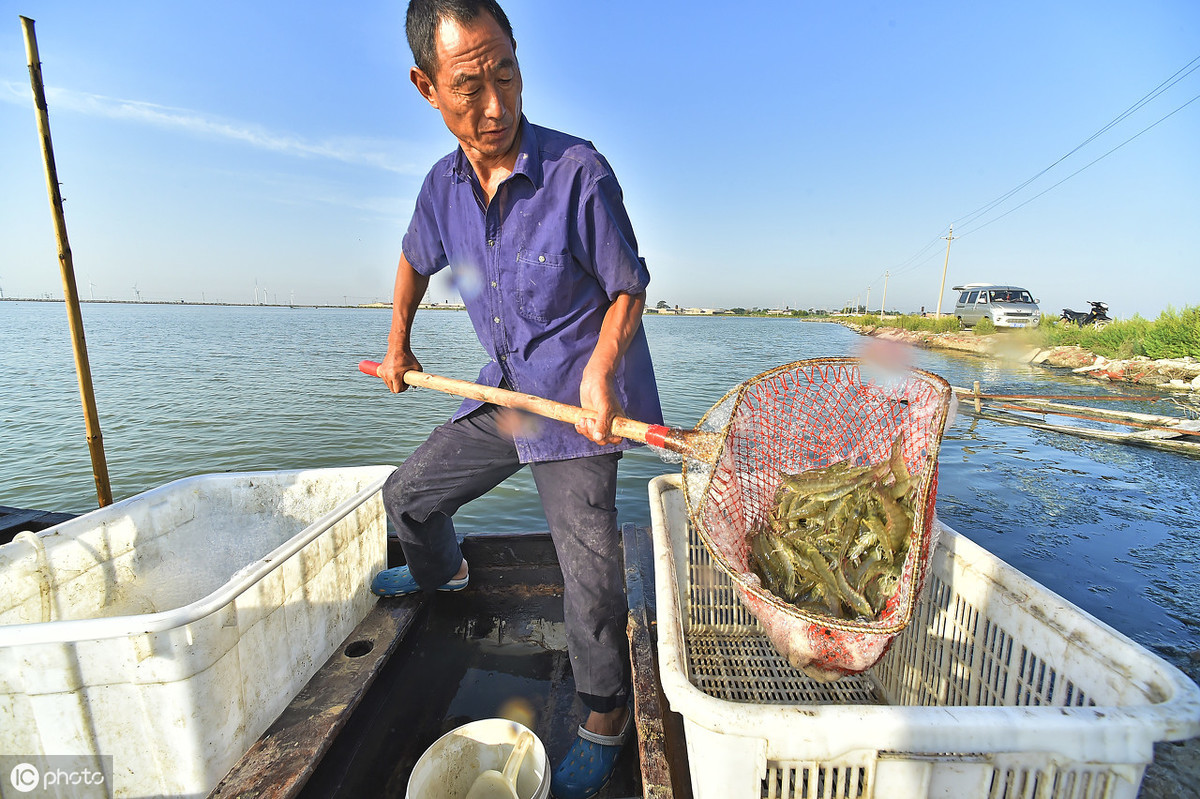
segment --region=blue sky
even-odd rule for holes
[[[951,285],[976,280],[1027,286],[1049,311],[1104,298],[1119,317],[1200,303],[1200,99],[1146,130],[1199,95],[1200,7],[1194,0],[965,3],[960,2],[566,3],[508,0],[525,83],[524,106],[530,120],[591,139],[613,164],[653,277],[648,299],[688,306],[828,307],[882,301],[886,271],[888,309],[935,309],[949,224],[956,224],[942,309],[952,305]],[[272,302],[365,302],[388,297],[403,233],[424,172],[455,143],[407,79],[411,59],[403,35],[404,3],[218,2],[5,2],[0,27],[0,283],[5,296],[62,296],[18,13],[36,19],[57,162],[81,297],[155,300],[253,302],[256,285]],[[1173,76],[1180,80],[1006,200],[972,216],[1082,144]],[[433,283],[434,300],[451,295],[441,275]]]

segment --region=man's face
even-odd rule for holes
[[[500,165],[513,166],[506,161],[515,156],[518,145],[517,136],[521,113],[522,82],[512,43],[489,13],[483,13],[467,24],[444,19],[439,26],[436,39],[437,73],[432,82],[417,67],[412,70],[411,79],[428,102],[440,111],[447,127],[458,140],[471,161],[489,166]]]

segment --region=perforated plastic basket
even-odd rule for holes
[[[928,587],[917,605],[912,622],[874,669],[833,683],[818,683],[789,666],[737,598],[732,584],[688,525],[679,476],[663,476],[649,483],[655,558],[661,680],[671,708],[683,716],[695,799],[835,797],[842,799],[921,799],[925,797],[985,797],[989,799],[1133,799],[1157,741],[1187,739],[1200,733],[1200,689],[1175,668],[943,525],[931,562]]]
[[[112,756],[112,781],[104,787],[115,797],[205,797],[375,605],[369,581],[385,564],[386,519],[379,490],[394,466],[365,466],[327,469],[212,474],[180,479],[35,534],[24,533],[0,548],[0,753],[77,756],[93,770],[100,770],[96,756]],[[61,782],[56,796],[80,795]]]

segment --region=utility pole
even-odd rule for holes
[[[881,322],[884,317],[886,306],[886,295],[888,278],[890,273],[887,271],[885,271],[885,279],[883,291],[883,301],[881,305]]]
[[[947,237],[941,237],[948,241],[941,283],[937,301],[935,318],[941,318],[941,311],[942,299],[944,292],[945,280],[948,266],[948,262],[951,242],[954,238],[952,234],[953,229],[951,224]]]
[[[871,287],[869,284],[867,288],[866,299],[866,303],[865,307],[869,313],[870,303],[870,293]]]

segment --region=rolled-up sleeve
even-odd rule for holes
[[[434,187],[432,183],[435,174],[445,169],[440,162],[427,176],[418,195],[413,214],[402,243],[403,254],[418,274],[429,276],[439,271],[447,265],[448,261],[435,214]]]
[[[617,180],[610,170],[592,182],[581,199],[577,224],[580,240],[574,244],[579,249],[573,254],[586,269],[590,269],[611,301],[620,293],[639,294],[645,291],[650,279],[649,272],[644,260],[639,257],[635,235],[623,202],[622,192]]]

